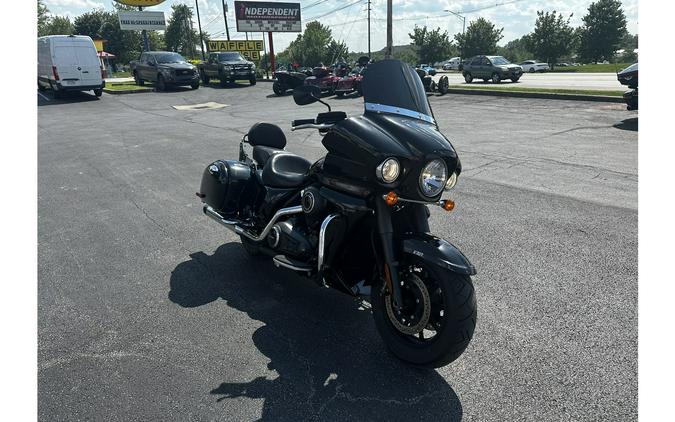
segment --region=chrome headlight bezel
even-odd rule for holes
[[[456,171],[455,170],[448,178],[445,185],[444,190],[450,190],[455,187],[458,180],[458,176]]]
[[[388,157],[379,164],[376,168],[376,175],[379,180],[384,183],[389,184],[393,183],[397,180],[401,173],[401,166],[398,160],[394,157]]]
[[[418,184],[421,192],[425,197],[430,198],[436,197],[442,193],[446,185],[448,177],[448,172],[446,163],[441,158],[436,158],[431,160],[424,166],[420,172],[419,180]],[[434,179],[435,181],[431,187],[429,181]]]

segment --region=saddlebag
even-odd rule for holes
[[[240,211],[244,206],[252,201],[253,191],[253,170],[243,162],[228,160],[229,161],[219,160],[207,166],[204,172],[202,178],[200,191],[198,195],[202,198],[202,201],[223,215],[233,215]]]

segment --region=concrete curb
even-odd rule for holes
[[[155,88],[149,89],[144,89],[122,90],[112,90],[107,88],[103,88],[103,92],[114,95],[132,94],[137,93],[155,92]]]
[[[595,95],[570,94],[529,92],[500,90],[478,89],[448,88],[448,93],[475,95],[501,96],[508,97],[528,98],[549,99],[565,100],[586,101],[607,102],[616,103],[624,103],[623,97]]]

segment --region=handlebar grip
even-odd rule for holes
[[[313,124],[315,123],[315,119],[300,119],[296,120],[293,120],[291,124],[293,127],[306,124]]]

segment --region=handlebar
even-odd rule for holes
[[[293,120],[291,124],[292,127],[294,127],[302,125],[311,124],[315,123],[315,119],[300,119],[298,120]]]
[[[293,131],[301,129],[311,129],[326,130],[332,127],[334,125],[332,124],[315,124],[313,120],[312,119],[311,123],[302,124],[298,125],[295,125],[296,121],[293,122],[294,124],[291,129]]]

